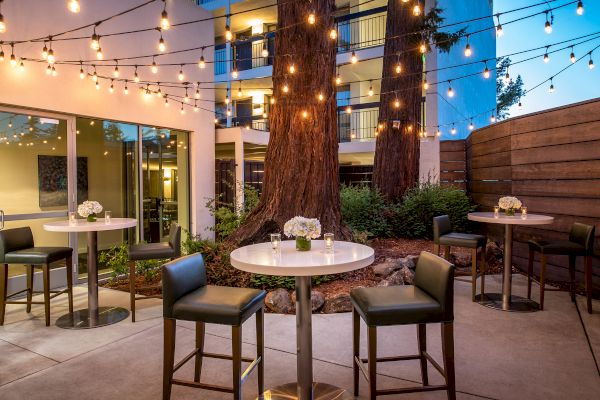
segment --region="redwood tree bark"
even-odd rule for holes
[[[379,111],[379,121],[381,128],[377,137],[374,165],[373,183],[389,201],[399,200],[406,190],[418,184],[419,174],[420,143],[419,139],[422,91],[421,85],[423,66],[422,56],[417,49],[420,37],[411,33],[418,31],[422,28],[423,18],[412,15],[412,6],[397,0],[389,0],[388,5],[380,102]],[[399,128],[393,128],[392,123],[395,119],[401,122]],[[399,62],[402,68],[401,74],[396,73],[396,67]],[[400,107],[396,107],[396,98],[400,103]]]
[[[301,1],[278,2],[278,29],[275,39],[275,52],[273,70],[274,103],[269,116],[270,128],[270,137],[265,158],[263,186],[260,202],[241,227],[230,236],[230,240],[242,244],[266,240],[269,233],[281,232],[286,221],[297,215],[320,219],[323,232],[332,232],[342,239],[350,239],[350,230],[342,223],[340,207],[338,157],[336,87],[335,89],[336,41],[329,38],[328,32],[334,25],[333,12],[335,8],[335,0]],[[306,21],[311,10],[316,14],[316,23],[312,25]],[[295,73],[290,73],[289,67],[292,63],[295,67]],[[289,90],[286,94],[283,89],[286,84]],[[323,94],[323,101],[318,98],[319,93]]]

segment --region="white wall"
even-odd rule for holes
[[[197,114],[189,106],[185,115],[181,115],[178,106],[164,107],[163,101],[156,98],[144,100],[134,83],[129,84],[129,96],[122,94],[123,83],[115,83],[115,94],[108,93],[109,83],[101,82],[101,90],[96,90],[91,79],[79,80],[79,66],[56,65],[58,76],[53,78],[45,75],[46,64],[26,61],[24,73],[9,65],[10,47],[5,44],[3,48],[8,58],[0,66],[0,104],[142,124],[191,131],[190,155],[192,206],[192,230],[206,235],[205,227],[212,225],[213,220],[204,205],[206,197],[214,197],[214,116],[212,112],[200,110]],[[0,39],[7,42],[45,36],[93,22],[140,4],[140,1],[122,0],[85,1],[79,14],[68,12],[65,0],[22,0],[4,2],[2,9],[8,29]],[[105,57],[104,63],[114,63],[113,58],[153,54],[157,52],[158,31],[102,38],[101,44]],[[214,29],[212,21],[171,28],[163,34],[170,51],[207,45],[214,43]],[[157,1],[133,12],[101,24],[96,30],[99,34],[153,27],[159,24],[162,2]],[[57,60],[92,60],[96,57],[89,45],[92,28],[71,34],[71,36],[86,36],[86,39],[52,43]],[[187,0],[167,0],[167,9],[171,23],[211,17],[211,13]],[[176,82],[179,66],[164,67],[155,75],[146,68],[138,68],[141,80]],[[204,71],[193,65],[185,67],[186,81],[213,81],[214,67],[208,63]],[[15,56],[40,59],[43,43],[28,43],[15,46]],[[157,63],[175,63],[199,60],[200,51],[179,54],[157,57]],[[214,91],[211,84],[201,91],[202,98],[209,102],[198,102],[200,107],[213,111]],[[103,62],[95,61],[99,75],[111,76],[113,67],[101,67]],[[120,66],[121,77],[133,79],[133,67]],[[213,61],[213,48],[209,47],[204,52],[206,60]],[[151,63],[151,57],[122,63]],[[183,95],[182,89],[169,89],[169,93]]]

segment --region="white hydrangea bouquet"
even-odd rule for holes
[[[79,215],[85,218],[90,222],[94,222],[97,220],[97,216],[103,209],[102,205],[96,201],[85,201],[79,205],[77,210]]]
[[[511,216],[515,216],[515,210],[522,208],[522,202],[518,198],[510,196],[506,196],[499,199],[499,204],[500,209],[504,210],[506,215]]]
[[[296,249],[300,251],[309,251],[311,248],[311,239],[317,239],[321,234],[321,225],[319,220],[315,218],[308,218],[300,216],[296,216],[285,223],[284,228],[284,234],[288,237],[296,237]]]

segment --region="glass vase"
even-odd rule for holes
[[[515,214],[515,209],[513,208],[508,208],[510,209],[506,209],[505,212],[506,216],[514,216]]]
[[[296,250],[301,251],[307,251],[311,250],[311,240],[310,238],[300,237],[296,237]]]
[[[96,214],[91,214],[87,216],[87,221],[90,222],[95,222],[97,221],[97,217]]]

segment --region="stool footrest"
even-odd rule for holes
[[[448,389],[448,385],[433,385],[429,386],[422,386],[402,388],[390,389],[382,389],[376,390],[376,396],[382,395],[405,394],[411,393],[424,392],[444,390]]]
[[[260,356],[259,355],[256,359],[252,360],[251,364],[247,367],[245,371],[243,372],[240,380],[242,384],[244,383],[250,374],[262,361],[262,357]]]
[[[177,379],[171,379],[171,383],[176,385],[192,387],[202,389],[217,391],[227,393],[233,393],[233,389],[228,387],[221,386],[202,383],[192,381],[188,381]]]

